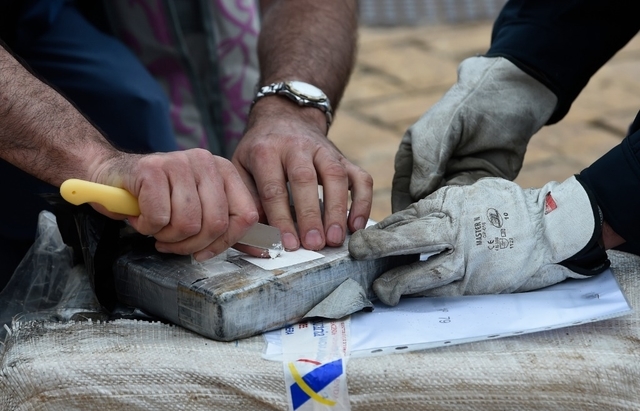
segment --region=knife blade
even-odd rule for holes
[[[138,216],[140,211],[137,198],[124,189],[78,179],[67,179],[60,187],[60,193],[65,200],[75,205],[91,202],[98,203],[105,207],[108,211],[133,216]],[[232,248],[255,257],[268,258],[275,258],[283,252],[280,230],[274,227],[258,223],[252,226],[249,230]]]

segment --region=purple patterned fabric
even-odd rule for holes
[[[211,115],[203,112],[209,108],[201,106],[189,70],[201,76],[207,74],[204,62],[209,60],[207,44],[212,41],[201,34],[183,33],[176,29],[179,25],[167,11],[163,0],[112,0],[107,3],[112,9],[111,17],[118,36],[135,52],[142,62],[167,92],[171,102],[171,119],[179,147],[186,149],[196,147],[209,148],[204,120]],[[225,153],[230,156],[241,138],[259,74],[256,50],[259,27],[258,6],[254,0],[210,0],[211,13],[200,17],[213,23],[216,54],[212,59],[218,62],[219,88],[221,92],[221,112],[212,117],[222,118],[222,137],[220,143]],[[184,46],[187,50],[186,57],[189,63],[185,63]]]
[[[218,44],[218,53],[221,71],[221,86],[226,102],[223,113],[223,120],[225,128],[225,143],[227,147],[235,147],[242,136],[242,132],[246,123],[248,113],[254,94],[259,75],[256,50],[259,27],[258,7],[254,1],[248,0],[215,0],[214,3],[218,12],[215,17],[216,21]]]

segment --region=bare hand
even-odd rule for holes
[[[326,136],[326,121],[323,113],[314,108],[300,108],[278,96],[259,101],[254,107],[248,129],[236,150],[232,161],[252,194],[262,218],[281,230],[285,250],[298,250],[301,241],[303,248],[318,250],[326,246],[339,246],[343,244],[347,230],[355,231],[365,227],[371,210],[373,180],[367,172],[347,160]],[[294,203],[298,233],[291,213],[287,182],[289,182]],[[318,184],[323,185],[324,225],[319,205]],[[351,191],[352,203],[347,222],[349,191]]]
[[[144,155],[124,154],[101,165],[93,174],[92,181],[125,188],[137,197],[141,213],[138,217],[128,217],[130,224],[142,234],[154,236],[157,240],[156,247],[157,251],[184,255],[193,254],[198,261],[205,260],[221,253],[239,240],[259,218],[251,196],[231,162],[201,149],[193,149],[184,151]],[[113,218],[124,218],[102,209],[98,210]]]

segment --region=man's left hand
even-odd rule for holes
[[[581,278],[601,272],[608,267],[607,255],[598,242],[601,237],[601,218],[597,206],[575,176],[561,183],[551,182],[539,189],[523,189],[516,184],[500,178],[486,178],[467,186],[446,186],[407,208],[388,217],[376,225],[352,234],[349,244],[350,254],[357,259],[373,259],[393,255],[429,253],[434,255],[426,260],[394,268],[375,280],[373,288],[380,300],[389,305],[396,305],[402,295],[451,296],[474,294],[492,294],[528,291],[548,286],[569,278]]]
[[[246,133],[236,149],[232,160],[253,196],[263,220],[280,229],[285,249],[294,250],[302,246],[307,249],[318,250],[324,246],[342,246],[348,229],[354,231],[365,227],[371,210],[373,179],[368,173],[348,160],[326,136],[326,120],[324,114],[316,108],[301,108],[281,97],[276,96],[258,101],[253,108]],[[323,185],[324,217],[319,204],[318,185]],[[295,208],[297,230],[291,212],[288,183]],[[351,192],[351,207],[347,218],[349,192]]]

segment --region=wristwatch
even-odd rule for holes
[[[327,122],[327,131],[331,124],[333,119],[333,111],[328,97],[317,87],[301,81],[287,81],[283,82],[273,83],[259,88],[253,101],[252,105],[256,103],[261,98],[272,95],[282,95],[287,97],[301,106],[313,107],[319,109],[325,114]]]

